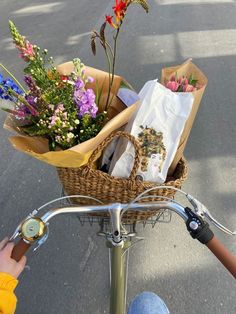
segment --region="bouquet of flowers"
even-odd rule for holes
[[[101,27],[99,32],[93,30],[91,40],[92,53],[96,54],[96,43],[98,39],[104,50],[107,58],[109,72],[107,73],[87,67],[78,59],[74,59],[72,63],[59,66],[55,66],[53,58],[48,56],[47,48],[43,50],[38,46],[33,44],[20,34],[13,22],[9,22],[11,33],[15,44],[20,53],[20,57],[26,62],[24,81],[27,86],[26,90],[17,79],[0,63],[0,67],[9,75],[5,77],[0,72],[0,98],[7,101],[2,109],[9,113],[8,117],[5,123],[5,127],[18,132],[22,136],[16,136],[11,138],[14,147],[35,157],[56,166],[76,167],[86,163],[89,156],[98,144],[113,131],[124,125],[129,119],[136,107],[128,108],[120,105],[121,101],[115,97],[121,83],[130,86],[126,81],[115,75],[115,67],[117,52],[117,40],[128,9],[131,4],[139,4],[148,12],[147,0],[116,0],[113,9],[114,15],[106,15],[105,20]],[[105,31],[107,23],[114,30],[113,45],[107,41]],[[124,109],[121,115],[117,114]],[[56,154],[47,154],[54,151]],[[66,153],[61,155],[60,150]]]
[[[93,82],[93,78],[87,75],[83,65],[79,59],[73,59],[74,70],[69,76],[60,75],[55,66],[52,57],[48,58],[48,53],[46,49],[41,52],[40,47],[32,44],[24,37],[20,34],[14,24],[10,20],[10,28],[14,42],[20,52],[20,56],[27,62],[27,66],[24,70],[25,73],[24,80],[28,88],[27,92],[24,88],[2,64],[1,67],[7,71],[11,78],[5,78],[0,73],[0,97],[6,100],[10,100],[14,107],[2,108],[12,115],[15,123],[21,132],[30,136],[42,136],[48,139],[49,146],[50,150],[55,150],[56,146],[66,149],[85,141],[97,135],[106,121],[106,111],[99,111],[95,93],[91,88],[87,88],[87,83]]]
[[[170,166],[168,172],[169,176],[173,174],[180,159],[183,155],[184,150],[192,127],[206,87],[208,82],[207,78],[201,70],[193,63],[191,59],[188,59],[187,61],[180,65],[175,66],[162,69],[161,83],[170,90],[175,93],[179,93],[183,94],[187,93],[191,93],[194,99],[192,109],[188,119],[187,120],[179,142],[177,151],[171,165]]]
[[[178,77],[177,73],[174,75],[166,82],[165,86],[173,92],[192,92],[196,91],[202,87],[202,86],[198,84],[198,80],[194,79],[192,74],[190,74],[190,77],[182,76]]]

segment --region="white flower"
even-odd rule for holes
[[[67,135],[67,138],[71,139],[74,138],[74,134],[71,132],[70,131]]]

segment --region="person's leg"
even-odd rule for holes
[[[168,314],[170,313],[168,309],[163,300],[154,293],[152,292],[142,292],[142,293],[135,297],[131,303],[128,310],[128,314]]]

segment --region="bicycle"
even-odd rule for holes
[[[97,234],[106,238],[107,246],[111,251],[110,274],[110,314],[126,314],[127,271],[126,273],[126,258],[135,238],[137,239],[136,224],[142,222],[142,220],[137,220],[131,223],[130,220],[123,219],[125,213],[132,212],[138,213],[152,210],[155,218],[151,218],[151,221],[157,222],[166,211],[173,211],[179,215],[184,221],[191,236],[207,246],[210,250],[221,262],[236,279],[236,257],[232,255],[214,235],[209,226],[207,220],[224,232],[230,235],[236,235],[236,231],[232,232],[221,224],[211,215],[209,210],[199,201],[189,194],[173,187],[159,186],[142,193],[134,199],[131,203],[127,204],[116,203],[110,204],[101,204],[100,200],[92,199],[97,201],[100,205],[83,205],[79,206],[69,202],[67,206],[54,208],[41,215],[38,213],[44,208],[56,202],[64,200],[73,201],[74,198],[92,198],[79,195],[61,197],[48,203],[33,211],[19,224],[11,238],[13,241],[19,237],[20,239],[15,245],[12,256],[17,262],[33,244],[37,243],[36,249],[40,246],[47,240],[49,227],[49,221],[54,217],[61,214],[76,214],[80,220],[85,219],[89,220],[93,219],[99,222],[101,230]],[[162,188],[169,188],[174,189],[183,194],[190,203],[192,208],[184,206],[172,199],[158,196],[158,201],[147,202],[150,197],[144,195],[151,190],[160,189]]]

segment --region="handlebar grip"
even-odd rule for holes
[[[234,277],[236,280],[236,258],[230,251],[226,249],[220,241],[214,236],[206,245],[211,251],[218,259],[229,271]]]
[[[16,261],[18,262],[22,257],[28,250],[30,248],[31,244],[26,242],[22,239],[20,239],[15,245],[12,252],[11,258],[12,258]]]

